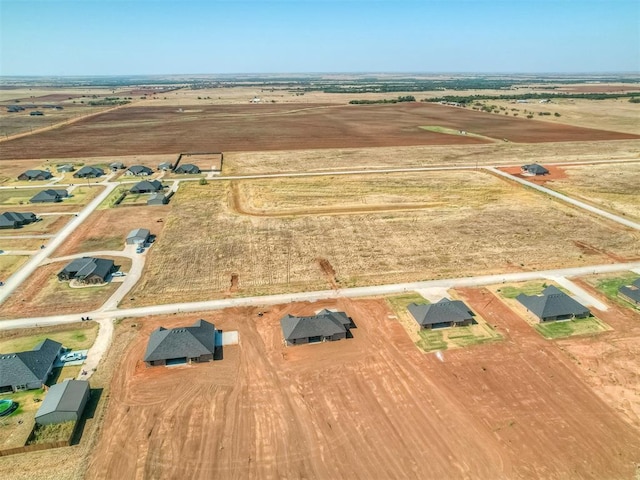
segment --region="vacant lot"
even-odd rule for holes
[[[640,256],[639,234],[583,215],[577,210],[489,175],[472,172],[429,172],[422,174],[371,175],[325,179],[272,180],[269,185],[262,181],[221,182],[212,182],[208,185],[183,185],[172,201],[172,208],[158,242],[149,254],[147,269],[128,303],[137,305],[210,298],[230,293],[232,277],[237,277],[237,295],[248,295],[323,288],[414,281],[445,277],[600,263]],[[393,211],[399,207],[410,211]]]
[[[174,368],[147,368],[141,361],[150,332],[160,325],[167,327],[190,324],[199,316],[154,318],[135,323],[142,328],[124,356],[111,384],[109,408],[101,435],[88,467],[87,478],[273,478],[455,478],[469,476],[482,478],[569,477],[625,478],[633,474],[640,435],[592,392],[556,346],[534,336],[527,342],[503,342],[443,353],[443,359],[419,352],[398,323],[389,320],[384,300],[358,301],[344,301],[275,307],[259,319],[251,309],[231,310],[204,316],[224,330],[239,330],[240,347],[226,347],[222,361]],[[308,315],[323,307],[343,309],[355,320],[354,339],[330,343],[284,348],[278,320],[283,314]],[[499,328],[510,328],[510,319],[502,319]],[[549,456],[548,445],[554,444],[554,454]]]
[[[29,258],[28,256],[19,255],[8,255],[4,254],[0,256],[0,281],[4,281],[11,275],[17,271]],[[0,249],[5,249],[6,247],[0,239]]]
[[[109,283],[103,286],[90,286],[79,288],[71,288],[68,282],[59,282],[56,275],[69,262],[56,262],[39,268],[6,300],[0,313],[0,319],[23,317],[33,317],[49,315],[53,312],[57,314],[73,313],[94,310],[103,304],[117,289],[121,285],[117,283]],[[100,258],[110,258],[125,271],[129,269],[131,262],[129,258],[104,256]]]
[[[430,125],[463,130],[502,141],[535,143],[550,142],[635,139],[636,135],[583,128],[491,114],[435,104],[410,103],[391,105],[232,105],[204,106],[196,112],[180,111],[174,107],[134,107],[119,109],[51,131],[6,142],[0,154],[1,159],[51,158],[113,154],[118,155],[175,153],[180,152],[289,150],[316,148],[333,148],[460,144],[469,145],[488,142],[483,139],[470,136],[456,136],[423,130],[419,126]],[[102,141],[108,136],[109,142]]]
[[[546,184],[547,187],[620,215],[640,221],[640,162],[621,164],[568,166],[564,168],[565,178],[552,180]]]

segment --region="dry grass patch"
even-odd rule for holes
[[[254,295],[292,291],[391,283],[514,271],[584,265],[611,261],[610,251],[618,258],[637,257],[640,253],[640,234],[594,219],[551,199],[488,175],[472,172],[430,172],[424,174],[409,176],[373,175],[358,177],[338,177],[316,183],[307,179],[240,182],[240,189],[249,192],[250,199],[239,206],[252,208],[252,196],[264,206],[262,216],[243,215],[235,207],[233,182],[219,181],[206,185],[183,185],[172,201],[172,209],[156,245],[150,252],[145,273],[125,304],[136,305],[215,298],[231,294],[231,278],[238,277],[236,295]],[[403,211],[331,212],[343,203],[359,202],[358,198],[387,202],[426,200],[434,205],[411,211]],[[290,209],[302,210],[305,205],[325,204],[328,210],[316,215],[290,214]],[[598,249],[584,251],[584,244],[593,245]],[[401,189],[406,182],[406,196],[402,198]]]
[[[0,256],[0,281],[6,280],[9,276],[16,272],[22,265],[28,261],[29,257],[28,256],[8,255],[4,254]],[[0,242],[0,248],[3,248],[3,242]]]
[[[640,221],[640,162],[633,163],[571,166],[565,167],[566,178],[549,181],[546,186],[604,209]]]

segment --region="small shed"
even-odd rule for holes
[[[68,380],[61,383],[53,385],[49,390],[35,416],[36,423],[40,425],[45,425],[79,420],[84,410],[90,395],[90,386],[88,381],[82,380]]]
[[[121,162],[114,162],[110,164],[109,167],[112,171],[116,171],[120,169],[124,169],[125,167],[123,163]]]
[[[56,167],[57,172],[62,173],[72,172],[75,171],[75,167],[71,164],[65,164]]]
[[[171,163],[167,162],[163,162],[158,165],[158,170],[165,171],[171,170],[173,167]]]
[[[126,245],[142,245],[146,244],[149,239],[150,234],[150,230],[142,228],[138,228],[133,230],[127,235],[126,240]]]

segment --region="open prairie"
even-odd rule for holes
[[[109,407],[101,434],[88,466],[87,478],[347,478],[570,478],[631,478],[640,445],[640,435],[584,383],[581,371],[557,346],[516,323],[522,320],[505,315],[492,320],[509,341],[445,352],[442,358],[418,351],[400,324],[391,320],[384,300],[344,300],[274,307],[259,318],[255,309],[234,309],[203,316],[223,330],[239,330],[240,346],[224,347],[222,361],[170,368],[145,366],[142,360],[150,332],[159,326],[172,327],[192,324],[198,315],[161,317],[124,322],[120,328],[130,329],[133,322],[140,331],[124,354],[111,383]],[[284,348],[278,320],[285,314],[308,315],[324,307],[347,311],[357,325],[350,340]]]
[[[605,263],[640,257],[640,234],[586,215],[575,209],[482,172],[461,171],[400,174],[212,182],[208,185],[183,184],[173,199],[171,209],[157,243],[149,253],[143,277],[123,305],[144,305],[218,297],[227,294],[249,295],[387,283],[414,281],[437,278]]]
[[[330,105],[326,104],[282,105],[230,105],[204,106],[196,111],[182,110],[172,107],[130,107],[117,109],[50,131],[5,142],[0,153],[0,159],[55,158],[78,156],[153,154],[182,152],[284,150],[319,148],[375,147],[419,145],[471,145],[490,141],[467,135],[454,135],[424,130],[421,126],[436,126],[465,131],[502,141],[536,143],[552,142],[637,139],[637,135],[569,126],[492,114],[436,104],[415,102],[388,105]],[[108,135],[110,142],[100,141]]]

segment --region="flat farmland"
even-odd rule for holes
[[[569,166],[563,167],[564,173],[564,178],[553,179],[546,183],[547,187],[607,210],[635,220],[640,220],[640,161],[635,163],[600,165],[591,165]]]
[[[436,126],[469,132],[502,141],[536,143],[578,141],[637,139],[637,135],[577,127],[491,114],[436,104],[416,102],[390,105],[231,105],[205,106],[192,112],[174,107],[130,107],[113,110],[57,129],[4,142],[0,159],[53,158],[76,156],[155,154],[196,151],[248,151],[399,146],[418,145],[480,144],[490,141],[472,136],[452,135],[425,130],[420,126]]]
[[[555,201],[482,172],[464,171],[309,178],[211,182],[207,185],[183,184],[172,200],[172,207],[156,245],[149,253],[144,274],[130,297],[123,302],[129,306],[205,299],[228,295],[252,295],[414,281],[472,275],[606,263],[640,257],[640,234],[589,216]]]
[[[223,330],[239,330],[240,346],[224,347],[223,360],[189,366],[148,368],[141,362],[150,332],[159,326],[172,327],[191,324],[199,315],[159,317],[134,322],[139,331],[126,349],[110,386],[110,402],[98,442],[88,463],[87,478],[354,478],[631,478],[640,445],[640,435],[586,385],[579,370],[554,344],[537,338],[479,346],[444,353],[442,362],[437,356],[419,352],[399,323],[390,320],[384,300],[343,300],[278,306],[258,318],[256,309],[232,309],[203,316]],[[284,348],[278,320],[285,314],[308,315],[324,307],[347,311],[357,324],[351,340]],[[503,332],[512,325],[507,317],[498,324]],[[126,321],[118,328],[132,330],[133,321]]]

